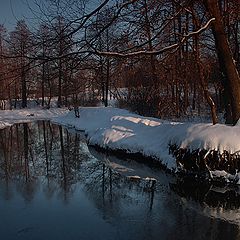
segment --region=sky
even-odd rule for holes
[[[9,31],[13,30],[16,24],[17,20],[24,19],[22,18],[27,17],[27,22],[31,22],[31,17],[32,19],[33,15],[31,11],[28,6],[29,3],[32,7],[33,5],[34,0],[0,0],[0,24],[3,24]]]
[[[33,27],[37,21],[35,17],[34,19],[34,14],[29,7],[30,6],[34,11],[39,12],[39,10],[34,3],[37,0],[0,0],[0,24],[3,24],[8,31],[13,31],[15,27],[18,20],[25,19],[25,20],[30,28],[31,28],[31,24]],[[95,8],[99,4],[99,0],[90,0],[89,2],[91,7]],[[44,4],[46,4],[46,1],[44,1]]]

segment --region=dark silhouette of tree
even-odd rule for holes
[[[30,60],[27,59],[26,56],[30,55],[32,48],[32,40],[31,33],[26,24],[24,20],[20,20],[19,22],[18,20],[16,27],[14,31],[10,33],[10,46],[9,46],[11,53],[17,60],[17,69],[20,79],[21,92],[22,104],[22,108],[28,107],[27,106],[27,76],[30,66]]]

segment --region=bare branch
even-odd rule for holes
[[[145,55],[158,55],[163,54],[163,53],[174,49],[179,47],[181,45],[188,39],[195,35],[197,35],[201,33],[207,29],[211,23],[211,22],[215,20],[215,18],[211,18],[205,25],[196,31],[188,33],[189,34],[184,35],[180,42],[171,45],[163,48],[159,50],[150,51],[144,50],[128,53],[111,52],[99,51],[97,50],[95,51],[97,55],[99,55],[109,57],[129,57]]]

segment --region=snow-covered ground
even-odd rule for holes
[[[169,169],[176,170],[176,160],[169,152],[169,144],[175,144],[182,148],[187,148],[192,150],[197,149],[216,150],[222,153],[225,150],[231,153],[235,153],[240,152],[240,125],[234,126],[229,126],[221,124],[213,125],[209,123],[186,123],[166,121],[154,118],[143,117],[125,110],[116,108],[92,107],[80,108],[80,118],[76,118],[73,111],[69,112],[65,109],[52,109],[48,110],[34,109],[6,111],[0,111],[0,128],[11,125],[17,122],[36,120],[43,119],[48,119],[56,123],[64,125],[68,127],[73,127],[78,130],[83,130],[86,134],[90,145],[97,145],[104,148],[109,148],[115,150],[124,150],[130,153],[140,153],[147,157],[149,156],[159,160]],[[212,173],[220,176],[224,175],[231,178],[236,177],[240,178],[240,173],[235,176],[230,176],[224,171],[217,171]],[[237,182],[240,184],[240,180]]]
[[[49,109],[35,108],[31,108],[33,109],[29,109],[9,110],[0,110],[0,129],[13,125],[15,123],[23,122],[27,122],[35,120],[51,120],[58,116],[65,114],[66,114],[67,110],[66,108],[53,108]]]
[[[150,156],[160,160],[170,169],[176,168],[176,161],[169,152],[169,143],[176,144],[182,148],[196,149],[217,150],[220,152],[226,150],[232,153],[240,152],[240,126],[230,126],[219,124],[215,125],[203,123],[185,123],[165,121],[160,119],[143,117],[123,109],[98,107],[96,108],[80,108],[80,118],[75,118],[74,113],[70,111],[67,115],[54,119],[54,122],[85,131],[88,137],[89,143],[93,145],[98,145],[104,148],[108,148],[116,150],[122,149],[132,153],[140,152],[145,156]]]

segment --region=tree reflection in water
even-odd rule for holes
[[[237,226],[220,221],[214,221],[211,217],[201,216],[207,205],[211,211],[219,208],[239,212],[239,196],[235,188],[221,193],[219,189],[208,184],[199,186],[188,181],[179,180],[157,169],[153,169],[145,164],[126,159],[122,159],[95,151],[87,146],[85,138],[81,133],[73,132],[62,127],[45,121],[17,124],[0,131],[0,194],[7,200],[14,199],[16,192],[28,203],[33,203],[36,197],[46,204],[46,199],[59,204],[55,197],[60,198],[64,206],[70,206],[75,210],[84,203],[78,202],[78,197],[89,199],[86,204],[89,208],[90,201],[92,209],[86,210],[91,212],[95,208],[100,214],[102,219],[113,226],[117,226],[122,232],[141,239],[154,239],[163,233],[163,239],[172,239],[172,232],[181,239],[189,239],[194,236],[204,237],[208,234],[216,234],[220,239],[224,239],[224,225],[233,237],[239,236],[239,230]],[[202,210],[186,211],[185,201],[188,210],[190,199],[203,205]],[[152,187],[152,183],[145,180],[149,176],[158,180],[156,186]],[[63,206],[57,208],[58,213],[63,211]],[[140,175],[141,179],[128,176]],[[74,217],[81,217],[78,211]],[[77,205],[72,205],[73,201],[77,201]],[[86,219],[81,219],[83,226]],[[134,227],[130,222],[134,221]],[[65,223],[68,228],[67,219]],[[45,199],[40,195],[43,194]],[[52,215],[49,215],[50,220]]]
[[[60,194],[66,202],[74,191],[75,185],[78,181],[84,183],[84,189],[89,192],[94,192],[95,195],[102,198],[103,202],[107,202],[117,201],[117,190],[121,189],[123,185],[127,185],[127,193],[131,190],[142,192],[142,186],[138,185],[136,181],[132,182],[116,173],[110,168],[103,163],[92,156],[86,149],[87,148],[85,138],[78,133],[71,133],[61,126],[51,124],[50,122],[40,121],[38,122],[17,124],[2,130],[0,137],[0,177],[7,182],[10,180],[17,182],[17,188],[28,202],[33,198],[35,191],[39,186],[39,184],[43,185],[45,194],[49,198],[60,189]]]
[[[0,177],[7,182],[10,180],[16,180],[18,191],[21,191],[26,200],[31,200],[34,194],[34,189],[38,187],[39,181],[44,182],[44,191],[49,198],[57,189],[61,189],[65,199],[67,199],[67,195],[73,191],[72,187],[74,183],[76,183],[81,163],[84,156],[80,151],[80,136],[77,134],[71,135],[60,126],[53,125],[48,122],[35,122],[33,123],[24,123],[14,125],[1,131],[0,140]]]
[[[235,210],[240,209],[240,190],[238,186],[234,186],[232,185],[228,186],[220,185],[217,183],[213,184],[194,181],[193,179],[178,179],[175,184],[170,184],[172,190],[180,196],[185,198],[189,200],[193,200],[206,205],[212,208],[222,208],[226,210]]]

